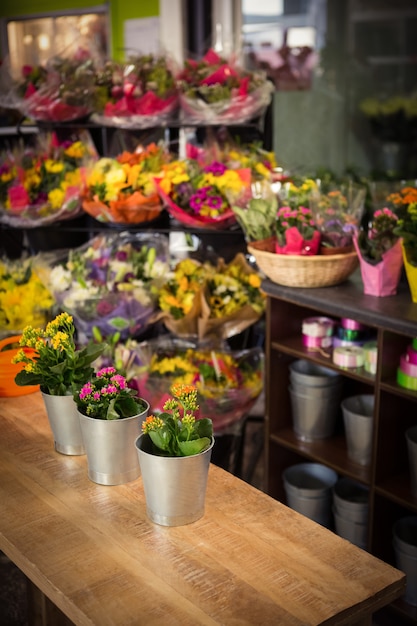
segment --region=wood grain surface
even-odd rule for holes
[[[104,487],[88,480],[86,456],[67,457],[56,452],[40,392],[26,396],[0,399],[0,548],[53,603],[73,622],[80,625],[121,626],[144,624],[182,625],[211,624],[240,625],[248,624],[297,625],[358,623],[405,592],[405,575],[214,465],[210,465],[205,516],[191,525],[172,528],[155,525],[147,519],[141,478],[125,485]]]

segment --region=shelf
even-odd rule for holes
[[[369,487],[369,550],[379,557],[393,563],[392,526],[396,520],[406,515],[417,515],[417,498],[411,493],[405,430],[415,422],[417,393],[400,387],[396,381],[396,373],[400,358],[413,338],[417,336],[417,304],[412,302],[408,284],[400,284],[398,296],[379,298],[364,295],[359,271],[347,281],[336,287],[307,289],[281,286],[269,280],[264,280],[262,286],[267,295],[266,332],[266,446],[265,465],[266,487],[269,494],[279,499],[286,500],[282,476],[286,468],[296,463],[311,462],[322,464],[336,471],[339,477],[347,477]],[[289,366],[294,359],[305,359],[338,372],[343,378],[342,398],[363,393],[375,394],[375,402],[371,463],[367,466],[361,466],[349,460],[343,421],[339,413],[336,421],[335,434],[327,438],[308,442],[298,439],[292,427],[292,405],[289,390]],[[378,349],[378,361],[376,375],[369,374],[362,368],[353,369],[340,368],[332,362],[331,351],[311,351],[302,344],[302,320],[310,316],[328,316],[338,321],[342,318],[353,319],[367,326],[375,332]],[[417,611],[402,600],[389,607],[397,615],[405,616],[417,625]]]

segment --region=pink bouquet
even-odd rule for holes
[[[229,124],[239,124],[259,116],[264,112],[271,101],[273,88],[263,72],[250,72],[243,69],[219,56],[214,50],[210,49],[200,61],[189,59],[185,62],[184,67],[178,78],[178,83],[180,91],[180,103],[182,111],[183,120],[192,123]]]

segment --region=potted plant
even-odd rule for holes
[[[300,206],[294,209],[289,206],[285,206],[278,209],[276,224],[276,234],[277,238],[276,249],[276,253],[281,254],[309,256],[318,254],[320,245],[321,235],[314,221],[310,209],[304,206]]]
[[[88,466],[88,476],[92,481],[100,484],[111,485],[121,484],[136,479],[140,473],[139,463],[134,447],[134,443],[140,432],[142,422],[148,413],[149,405],[147,401],[138,397],[136,390],[129,388],[125,378],[112,366],[102,368],[97,372],[93,373],[91,377],[74,395],[74,400],[77,406],[84,443],[86,450]]]
[[[391,194],[387,199],[395,205],[395,210],[399,218],[394,230],[395,234],[402,239],[402,248],[404,264],[413,302],[417,302],[417,188],[412,186],[406,186],[397,193]]]
[[[142,476],[148,516],[153,522],[163,525],[174,526],[191,523],[201,518],[204,513],[204,507],[209,465],[214,442],[212,420],[208,418],[195,419],[195,413],[198,409],[197,398],[197,390],[195,386],[178,383],[171,386],[172,397],[165,402],[162,413],[149,416],[142,425],[143,433],[135,440]]]
[[[72,316],[65,312],[60,314],[47,324],[45,329],[35,328],[29,325],[24,328],[19,344],[23,348],[32,348],[35,353],[29,353],[22,349],[13,357],[12,363],[23,363],[23,369],[16,374],[15,381],[17,385],[40,385],[42,394],[55,443],[55,449],[62,454],[76,455],[85,453],[76,407],[73,400],[73,394],[78,385],[84,384],[89,378],[94,370],[92,364],[103,351],[105,346],[91,343],[81,349],[77,349],[74,337],[75,329]]]
[[[375,211],[367,229],[361,229],[354,239],[354,244],[359,258],[362,278],[365,294],[377,296],[387,296],[396,294],[403,263],[401,245],[401,241],[395,230],[398,219],[397,215],[387,207]]]

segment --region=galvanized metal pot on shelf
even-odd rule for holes
[[[158,456],[152,452],[152,443],[148,434],[141,434],[137,439],[135,444],[140,465],[146,502],[147,514],[150,520],[158,524],[166,526],[177,526],[189,524],[198,520],[204,515],[206,490],[211,456],[214,443],[214,437],[210,446],[204,451],[196,455],[181,457]]]
[[[86,450],[88,466],[88,477],[91,481],[104,485],[114,485],[123,484],[134,480],[140,476],[140,468],[134,442],[141,432],[141,426],[149,411],[149,403],[143,400],[146,405],[146,409],[136,416],[111,420],[105,420],[88,417],[78,412],[84,443]]]
[[[70,455],[81,455],[85,454],[85,450],[81,428],[79,419],[77,406],[74,401],[72,395],[59,396],[57,395],[52,395],[42,392],[43,399],[47,413],[49,423],[53,434],[55,450],[61,454]]]

